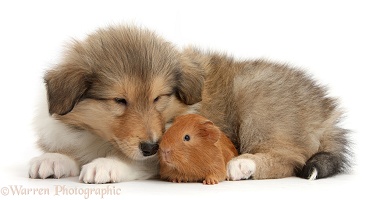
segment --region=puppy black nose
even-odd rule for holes
[[[143,154],[143,156],[150,156],[156,154],[159,148],[159,145],[157,143],[153,143],[143,142],[144,143],[140,143],[140,148]]]

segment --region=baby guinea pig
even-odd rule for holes
[[[216,184],[221,181],[225,180],[227,176],[226,171],[226,165],[232,158],[238,155],[236,148],[227,136],[209,120],[197,114],[189,114],[177,117],[172,125],[163,136],[159,145],[160,175],[162,179],[174,182],[202,182],[205,184]]]

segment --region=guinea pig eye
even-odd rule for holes
[[[127,105],[127,100],[123,98],[115,98],[115,102],[122,105]]]
[[[189,141],[190,140],[190,136],[189,135],[185,135],[184,137],[184,141]]]

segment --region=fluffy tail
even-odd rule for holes
[[[328,144],[332,143],[331,147],[337,147],[330,152],[319,152],[313,155],[305,164],[301,169],[297,171],[296,176],[304,178],[311,180],[319,179],[329,177],[341,173],[345,172],[349,169],[350,165],[349,158],[351,154],[349,141],[345,138],[348,132],[347,130],[340,130],[334,137],[332,142],[328,141]]]
[[[345,166],[348,161],[345,161],[341,156],[326,152],[320,152],[315,154],[314,154],[306,163],[304,167],[297,174],[297,176],[311,180],[312,180],[329,177],[342,172],[344,171],[346,167]]]

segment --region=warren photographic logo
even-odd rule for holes
[[[7,186],[3,186],[0,190],[2,196],[83,196],[85,200],[92,196],[99,196],[102,200],[106,196],[116,196],[121,195],[121,189],[114,186],[109,185],[100,187],[81,187],[61,185],[55,185],[51,188],[31,187],[26,187],[22,185],[8,185]]]

